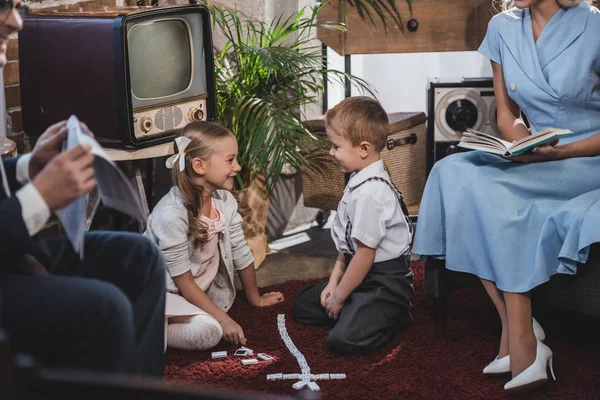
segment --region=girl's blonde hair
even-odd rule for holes
[[[190,141],[184,152],[185,158],[185,168],[182,173],[176,166],[172,170],[172,176],[173,184],[177,186],[182,196],[188,213],[188,217],[190,234],[194,239],[194,246],[204,243],[208,240],[207,224],[200,220],[200,212],[203,206],[202,197],[203,187],[193,183],[194,178],[196,174],[192,168],[192,160],[198,158],[204,161],[208,159],[216,150],[220,141],[224,138],[234,135],[228,129],[216,123],[203,121],[196,121],[188,124],[183,128],[181,136],[187,137]]]
[[[580,0],[556,0],[561,6],[566,7],[570,7],[575,6],[580,3]],[[501,0],[502,5],[502,9],[503,11],[507,11],[513,8],[514,6],[514,0]],[[582,0],[589,4],[593,4],[593,0]]]

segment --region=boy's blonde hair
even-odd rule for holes
[[[379,102],[372,98],[365,96],[358,96],[345,99],[325,113],[325,124],[326,130],[330,130],[337,135],[341,135],[349,140],[353,146],[358,146],[361,142],[366,141],[370,143],[374,146],[375,151],[380,152],[386,147],[389,130],[389,122],[387,114]]]
[[[183,128],[181,136],[187,137],[190,141],[184,152],[185,158],[185,169],[181,173],[177,167],[172,168],[172,176],[173,184],[178,187],[184,200],[184,206],[187,208],[190,234],[194,239],[194,245],[197,246],[208,241],[208,227],[200,218],[200,211],[203,205],[201,196],[204,188],[193,183],[193,180],[196,175],[192,168],[192,160],[198,158],[205,161],[214,153],[217,148],[220,141],[229,136],[234,136],[229,130],[219,124],[203,121],[195,121],[188,124]]]

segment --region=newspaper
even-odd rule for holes
[[[107,206],[145,222],[146,218],[138,194],[130,181],[116,164],[106,153],[99,143],[91,136],[81,128],[81,122],[73,115],[67,120],[68,136],[65,145],[66,151],[78,145],[89,145],[92,153],[95,157],[93,164],[96,182],[101,201]],[[88,193],[74,201],[66,207],[55,212],[68,238],[71,242],[76,253],[83,259],[84,255],[84,237],[86,229],[86,206]]]

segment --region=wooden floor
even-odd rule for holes
[[[334,258],[317,257],[281,251],[279,252],[268,254],[265,260],[256,271],[257,282],[259,287],[267,286],[282,283],[291,280],[303,280],[321,278],[329,276],[335,262]],[[236,288],[240,289],[241,285],[236,273]]]
[[[420,203],[413,205],[407,207],[409,211],[409,215],[413,216],[417,216],[419,212]]]

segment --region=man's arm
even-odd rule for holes
[[[18,263],[29,248],[31,244],[30,234],[23,219],[20,201],[15,195],[11,197],[0,200],[0,254],[2,258],[2,262],[0,262],[0,269],[10,268]]]
[[[51,212],[43,198],[35,187],[29,181],[29,163],[31,154],[27,154],[22,156],[9,159],[4,161],[5,170],[12,196],[16,197],[20,204],[20,214],[30,236],[33,236],[41,230],[51,216]],[[3,224],[5,219],[3,215]]]
[[[18,162],[22,157],[15,157],[8,159],[4,160],[4,166],[9,186],[11,193],[15,193],[22,185],[25,182],[20,182],[17,178],[17,166]]]

